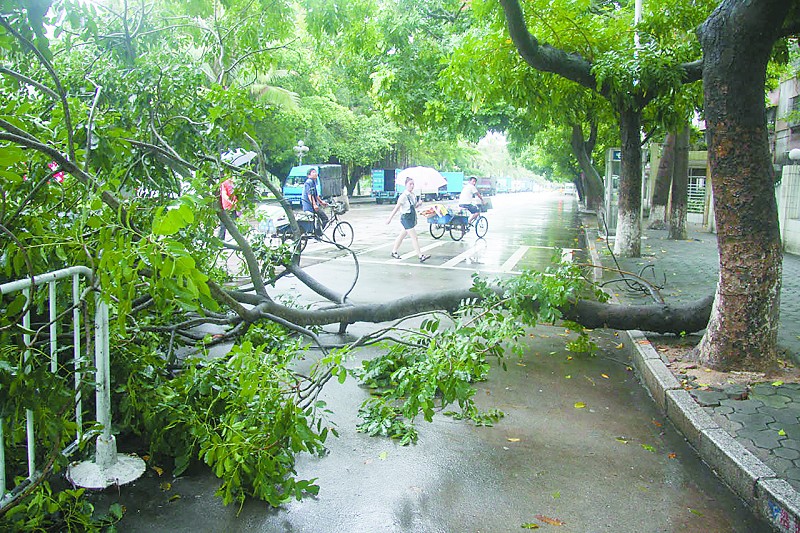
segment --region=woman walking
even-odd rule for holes
[[[389,216],[386,223],[389,224],[397,212],[401,211],[401,222],[403,229],[398,236],[395,241],[392,249],[391,256],[396,259],[402,258],[397,251],[407,235],[410,235],[414,249],[418,256],[420,262],[424,262],[431,257],[422,253],[419,246],[417,234],[415,228],[417,221],[416,207],[421,206],[421,202],[414,193],[414,183],[413,178],[407,177],[405,181],[405,191],[399,195],[396,205]]]

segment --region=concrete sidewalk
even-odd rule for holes
[[[800,420],[800,384],[770,380],[747,387],[735,384],[713,387],[704,386],[699,379],[683,379],[674,362],[654,348],[653,343],[669,342],[662,336],[633,331],[629,333],[639,371],[656,404],[671,419],[701,456],[722,479],[778,531],[800,531]],[[620,269],[642,276],[663,287],[662,294],[668,303],[687,302],[715,292],[718,275],[718,256],[716,236],[692,225],[688,241],[672,241],[667,238],[667,231],[644,229],[641,258],[616,258]],[[786,253],[784,257],[778,346],[786,362],[798,361],[800,354],[800,258]],[[595,248],[595,259],[605,266],[616,266],[605,242],[592,229],[591,219],[586,219],[587,239]],[[639,304],[650,303],[649,296],[628,290],[625,284],[615,283],[605,286],[620,303]],[[604,275],[604,281],[618,276],[612,273]]]

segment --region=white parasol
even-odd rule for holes
[[[407,177],[411,177],[414,181],[415,187],[415,191],[419,193],[430,192],[436,192],[442,186],[447,184],[446,178],[436,170],[429,167],[417,166],[404,169],[396,175],[396,185],[400,186],[404,186]]]

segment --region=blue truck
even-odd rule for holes
[[[447,180],[446,186],[440,187],[438,197],[439,200],[458,198],[462,192],[465,176],[463,172],[440,172]]]
[[[341,165],[329,164],[312,164],[296,166],[292,168],[284,183],[282,191],[285,199],[292,205],[301,205],[301,198],[308,171],[312,168],[316,168],[318,172],[318,180],[317,187],[319,195],[323,198],[328,198],[341,195],[343,190],[342,173],[342,169]]]
[[[513,191],[513,180],[509,177],[498,177],[496,181],[496,191],[498,194],[503,193],[508,193]]]
[[[398,187],[396,184],[397,169],[372,169],[372,191],[371,195],[375,198],[377,204],[381,204],[385,202],[390,203],[394,203],[398,195],[402,191],[404,187]]]

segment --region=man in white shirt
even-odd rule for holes
[[[477,188],[477,178],[473,176],[464,185],[459,198],[459,206],[468,210],[471,214],[469,221],[470,224],[480,215],[480,208],[476,205],[475,198],[477,197],[482,204],[483,200],[482,196]]]

